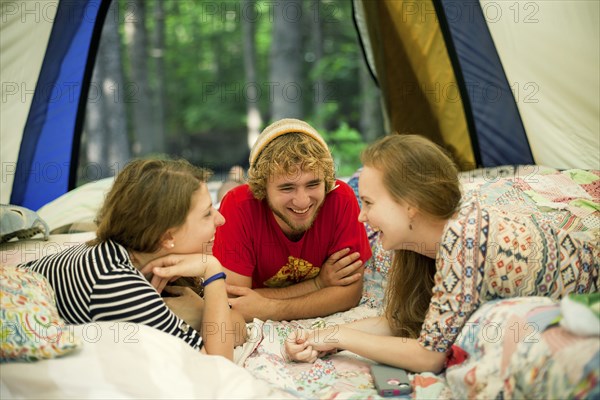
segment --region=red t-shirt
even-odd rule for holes
[[[226,219],[225,224],[217,228],[213,252],[225,268],[245,276],[252,276],[252,288],[271,287],[283,287],[316,277],[322,265],[330,255],[346,247],[351,249],[350,253],[358,251],[364,264],[371,256],[371,250],[363,223],[358,221],[359,207],[353,191],[347,184],[341,181],[336,181],[338,187],[326,195],[323,205],[312,225],[298,242],[290,241],[279,226],[266,200],[256,200],[247,185],[241,185],[228,192],[221,202],[220,211]]]

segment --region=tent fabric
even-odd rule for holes
[[[575,0],[570,2],[560,1],[529,2],[511,7],[512,2],[499,2],[484,0],[481,4],[490,21],[488,25],[508,78],[527,133],[536,164],[551,166],[562,169],[573,168],[600,169],[600,2]]]
[[[397,0],[399,1],[355,2],[355,12],[367,22],[368,37],[361,36],[365,50],[370,53],[375,65],[375,71],[384,99],[391,132],[424,134],[435,142],[447,148],[461,165],[475,166],[475,156],[471,143],[463,106],[455,76],[440,27],[435,14],[435,8],[432,2],[425,0],[420,2]]]
[[[599,3],[587,1],[507,2],[456,0],[409,1],[401,0],[354,0],[356,19],[367,21],[367,29],[359,30],[364,48],[373,62],[376,75],[385,100],[385,112],[390,123],[389,132],[422,134],[449,150],[462,169],[523,164],[538,164],[562,169],[571,168],[600,169],[600,87],[599,80],[600,60]]]
[[[22,138],[22,134],[33,98],[33,93],[37,83],[57,8],[57,2],[36,2],[36,7],[29,7],[30,13],[20,8],[25,4],[14,2],[0,2],[1,11],[0,30],[0,80],[2,84],[2,100],[0,104],[0,125],[1,135],[0,157],[2,164],[2,178],[0,182],[0,203],[5,204],[9,203]]]
[[[65,193],[74,187],[75,170],[77,166],[78,146],[90,77],[95,55],[93,41],[97,43],[109,2],[98,0],[77,1],[59,1],[52,23],[52,28],[23,132],[14,175],[10,203],[36,209]],[[24,8],[18,13],[23,24],[27,26],[27,3],[18,3]]]
[[[470,107],[469,117],[471,117],[477,140],[478,159],[482,165],[488,166],[532,164],[533,160],[521,119],[499,57],[493,42],[481,7],[472,7],[473,1],[462,1],[441,2],[441,7],[437,7],[439,20],[446,28],[446,43],[452,43],[450,58],[454,61],[453,65],[455,73],[459,77],[459,85],[461,89],[461,96]]]

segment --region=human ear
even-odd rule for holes
[[[419,214],[419,210],[415,207],[410,205],[407,205],[407,214],[408,216],[411,220],[414,219],[417,214]]]
[[[160,242],[162,247],[168,251],[172,251],[175,246],[175,242],[173,234],[170,230],[166,232],[165,232],[162,237]]]

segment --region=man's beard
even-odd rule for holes
[[[316,210],[313,214],[309,221],[301,225],[294,224],[291,220],[287,218],[284,214],[273,206],[271,202],[267,199],[269,206],[273,213],[285,223],[292,231],[291,235],[296,236],[300,236],[310,228],[314,222],[318,215],[324,203],[324,200],[318,205]]]

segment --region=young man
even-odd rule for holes
[[[227,222],[217,230],[213,252],[227,270],[227,283],[232,307],[243,314],[247,321],[257,318],[264,320],[289,320],[324,316],[356,306],[361,298],[363,265],[372,254],[363,224],[358,221],[359,207],[352,189],[345,183],[335,179],[333,159],[325,142],[315,129],[305,122],[294,119],[282,119],[265,128],[251,150],[247,184],[232,189],[222,200],[220,210]]]

